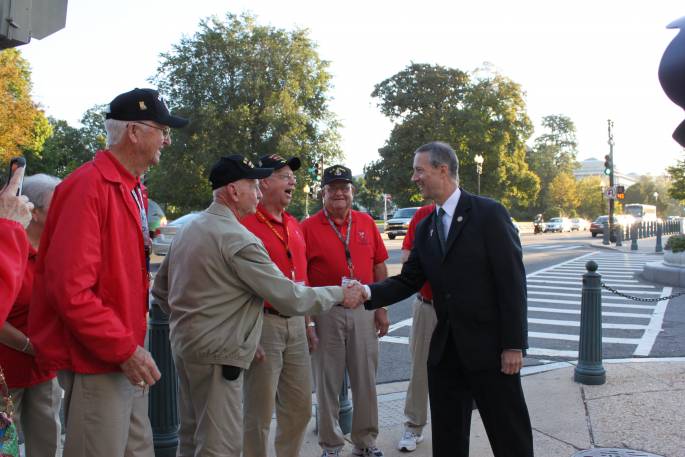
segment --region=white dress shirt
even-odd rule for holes
[[[441,221],[444,229],[444,239],[447,240],[452,220],[457,207],[461,192],[459,186],[456,189],[444,203],[442,206],[436,205],[436,212],[439,212],[440,208],[444,209],[444,214]]]

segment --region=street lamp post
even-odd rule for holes
[[[479,196],[480,192],[480,179],[482,172],[482,165],[484,161],[484,159],[482,155],[478,154],[474,157],[474,162],[476,163],[477,181],[477,193]]]
[[[310,188],[308,184],[305,184],[303,188],[303,192],[305,193],[305,217],[308,218],[309,216],[308,207],[308,203]]]

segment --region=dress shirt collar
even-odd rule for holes
[[[443,208],[446,214],[451,220],[457,207],[461,192],[459,187],[458,186],[454,192],[451,195],[445,202],[442,206],[436,204],[436,211],[439,211],[440,208]]]

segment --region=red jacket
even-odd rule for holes
[[[55,377],[55,372],[41,370],[37,365],[34,357],[0,343],[0,366],[4,367],[6,382],[9,388],[27,388],[44,382]],[[7,318],[7,322],[23,333],[27,334],[29,307],[32,294],[37,252],[33,247],[29,245],[28,263],[25,269],[21,289]]]
[[[0,219],[0,327],[4,324],[6,318],[21,288],[28,257],[28,239],[25,230],[19,223],[5,219]]]
[[[138,345],[143,345],[146,329],[148,283],[139,210],[130,192],[139,182],[107,151],[99,151],[93,160],[78,168],[56,188],[40,244],[29,322],[29,334],[37,352],[38,364],[44,369],[68,369],[78,373],[94,374],[121,371],[119,365],[130,357]]]

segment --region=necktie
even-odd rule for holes
[[[437,213],[436,224],[436,228],[441,247],[444,253],[446,244],[445,237],[445,233],[444,226],[442,220],[443,215],[444,216],[445,212],[443,208],[439,208]]]

